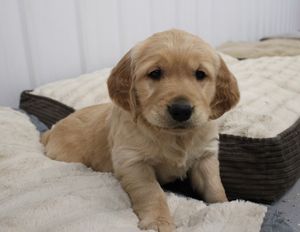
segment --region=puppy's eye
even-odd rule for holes
[[[147,76],[154,80],[159,80],[162,76],[162,70],[161,69],[157,69],[153,71],[148,74]]]
[[[197,70],[195,73],[196,79],[199,80],[204,80],[202,79],[206,78],[206,76],[207,76],[205,72],[200,70]]]

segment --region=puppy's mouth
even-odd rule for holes
[[[156,113],[150,114],[142,114],[142,118],[153,128],[155,128],[160,131],[163,131],[168,132],[173,134],[190,132],[202,125],[201,120],[198,120],[193,117],[187,120],[183,121],[177,121],[172,118],[169,114],[165,114],[161,115],[160,114],[155,112]]]
[[[197,126],[189,122],[179,123],[170,122],[168,123],[164,122],[164,123],[151,122],[151,120],[147,120],[147,118],[146,117],[142,117],[147,124],[151,125],[152,128],[156,128],[157,130],[166,132],[174,134],[179,133],[185,133],[190,131],[196,128]]]
[[[180,124],[169,127],[169,129],[178,130],[187,130],[192,129],[196,126],[192,126],[192,125],[188,123],[189,124]]]
[[[192,123],[181,123],[183,124],[178,124],[167,126],[156,126],[163,130],[168,132],[177,133],[181,133],[188,132],[196,128],[196,126],[191,124]]]

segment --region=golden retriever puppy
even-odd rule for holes
[[[112,71],[107,82],[109,93],[113,103],[93,106],[77,111],[59,122],[41,137],[47,154],[52,159],[69,162],[81,162],[97,171],[113,172],[131,199],[132,206],[139,219],[139,227],[143,229],[152,229],[162,232],[168,232],[176,230],[170,214],[165,195],[159,183],[163,184],[179,178],[189,177],[193,187],[208,202],[223,202],[227,200],[220,178],[218,156],[218,131],[215,119],[219,117],[234,106],[239,101],[239,92],[236,80],[230,72],[221,58],[209,45],[196,36],[180,30],[171,30],[157,33],[132,48],[119,62]]]

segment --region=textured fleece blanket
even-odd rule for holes
[[[129,198],[112,174],[95,172],[81,164],[59,162],[51,160],[43,155],[43,147],[39,141],[39,133],[25,115],[12,109],[0,107],[0,231],[22,231],[26,232],[45,231],[64,231],[131,232],[140,231],[137,227],[138,219],[131,209]],[[243,201],[235,201],[227,203],[207,205],[203,202],[167,193],[168,203],[177,227],[177,231],[188,232],[192,231],[211,232],[259,232],[266,210],[265,206]]]

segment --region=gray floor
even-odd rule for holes
[[[294,230],[296,232],[300,232],[300,178],[295,185],[282,197],[279,201],[272,205],[272,208],[278,210],[278,211],[285,220],[285,222],[289,224]]]

